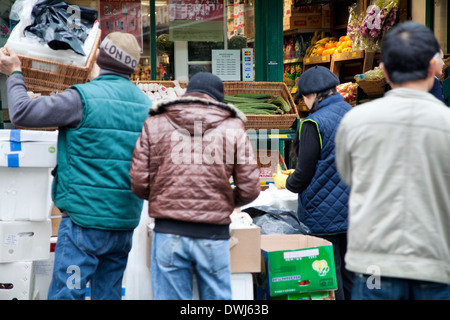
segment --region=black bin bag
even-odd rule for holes
[[[261,228],[261,234],[303,234],[307,235],[311,233],[308,227],[298,220],[296,212],[282,209],[278,209],[268,206],[256,206],[247,208],[241,211],[248,213],[253,220],[253,223]]]
[[[24,33],[25,37],[33,38],[37,39],[40,43],[45,43],[54,50],[64,50],[71,49],[75,52],[81,55],[86,56],[83,45],[88,36],[91,29],[98,16],[98,11],[84,7],[71,5],[62,0],[43,0],[36,3],[31,12],[31,24],[24,29]],[[79,8],[79,10],[72,10],[72,8]]]

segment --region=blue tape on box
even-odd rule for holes
[[[10,147],[11,151],[21,151],[21,130],[16,129],[12,129],[10,133]]]
[[[13,152],[20,151],[22,150],[21,145],[21,130],[16,129],[12,129],[10,132],[10,151]],[[19,167],[19,158],[18,154],[9,154],[8,157],[8,167]]]
[[[8,156],[7,154],[8,163],[8,167],[19,167],[19,158],[18,154],[9,154]]]

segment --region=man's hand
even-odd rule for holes
[[[0,53],[0,73],[6,74],[7,76],[11,75],[14,71],[21,71],[21,62],[19,58],[12,48],[8,46],[1,48]]]

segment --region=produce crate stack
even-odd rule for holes
[[[0,193],[0,300],[9,300],[13,299],[24,300],[36,299],[35,272],[37,262],[48,260],[50,256],[51,231],[51,223],[50,216],[52,204],[51,197],[51,184],[52,180],[51,171],[56,166],[57,137],[58,131],[12,130],[2,129],[0,133]]]

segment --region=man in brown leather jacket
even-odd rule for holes
[[[229,248],[229,217],[234,208],[242,206],[256,199],[260,192],[259,169],[250,143],[244,127],[245,115],[232,105],[223,103],[224,95],[223,83],[217,76],[202,71],[191,78],[185,95],[179,99],[163,101],[154,105],[151,109],[135,148],[130,171],[133,192],[141,198],[149,201],[149,215],[155,219],[151,267],[153,293],[155,299],[192,299],[192,282],[194,269],[198,285],[200,299],[231,299],[231,278]],[[234,179],[235,187],[230,186],[230,177]]]

